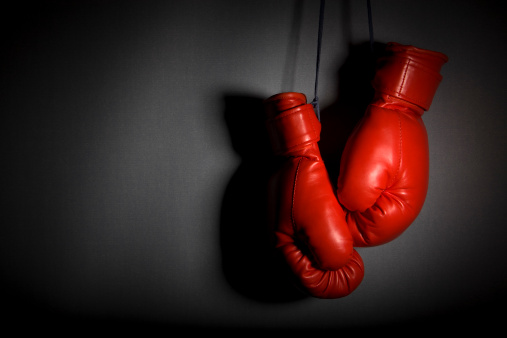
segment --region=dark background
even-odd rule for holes
[[[393,41],[442,52],[451,60],[442,68],[443,79],[429,112],[423,115],[430,141],[430,183],[426,202],[420,216],[402,236],[383,246],[359,249],[367,270],[362,285],[348,297],[332,301],[301,297],[282,281],[280,269],[269,260],[263,239],[265,182],[270,172],[271,159],[262,125],[261,100],[282,91],[298,91],[313,99],[319,6],[319,1],[54,1],[18,2],[1,8],[0,105],[2,120],[2,216],[0,255],[3,324],[24,330],[73,332],[172,332],[176,328],[191,330],[296,330],[303,333],[319,330],[354,331],[415,332],[477,328],[484,331],[502,325],[506,300],[506,119],[506,16],[500,1],[372,1],[375,41],[380,44]],[[323,118],[322,148],[334,178],[341,145],[370,98],[371,65],[366,1],[326,1],[319,89]]]

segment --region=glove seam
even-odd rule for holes
[[[417,70],[433,76],[438,80],[441,76],[439,72],[431,69],[430,67],[426,66],[421,62],[420,61],[409,58],[405,61],[405,59],[403,58],[393,58],[391,62],[393,63],[397,63],[403,65],[404,65],[408,68],[408,67],[411,63],[412,67],[418,68],[417,69]]]
[[[410,69],[410,64],[411,60],[409,59],[406,64],[404,68],[404,71],[402,81],[399,87],[398,92],[399,95],[403,95],[402,92],[404,87],[407,74],[409,67]]]
[[[380,105],[376,103],[371,103],[370,105],[378,108],[387,110],[397,112],[399,112],[399,108],[392,108],[388,106],[387,107],[382,105]],[[388,94],[387,93],[388,97],[390,97],[394,95]],[[395,98],[401,100],[403,99]]]
[[[399,123],[399,146],[398,157],[399,155],[398,161],[397,168],[396,172],[391,181],[389,185],[383,190],[381,194],[383,194],[386,190],[390,189],[392,185],[396,182],[400,171],[402,158],[403,137],[402,124],[402,122],[400,114],[402,114],[398,111],[397,110],[397,115]]]
[[[391,95],[399,99],[403,100],[420,107],[425,110],[428,110],[421,103],[419,98],[416,98],[412,96],[406,95],[407,94],[401,92],[401,90],[393,90],[389,88],[386,86],[380,85],[376,85],[376,89],[381,92],[385,91],[387,95]]]
[[[299,150],[298,147],[305,144],[309,144],[314,143],[318,141],[318,138],[312,138],[312,139],[299,143],[287,148],[287,150],[283,151],[280,152],[283,153],[290,153],[293,151]],[[300,157],[300,155],[295,156],[298,157]]]
[[[288,117],[292,117],[293,114],[304,112],[302,109],[303,106],[298,106],[290,109],[277,116],[273,117],[272,120],[276,120],[283,119]],[[290,111],[293,110],[292,112]]]
[[[291,215],[292,226],[295,234],[297,233],[297,227],[295,221],[294,210],[295,202],[296,188],[298,177],[300,167],[302,159],[303,158],[300,158],[297,165],[294,177],[293,189],[292,196]]]

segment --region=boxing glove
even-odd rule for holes
[[[269,183],[269,202],[273,244],[283,257],[300,287],[310,295],[319,298],[338,298],[346,296],[356,289],[363,279],[364,271],[362,259],[353,248],[353,241],[345,221],[345,214],[336,197],[333,185],[329,178],[317,145],[319,140],[321,127],[311,104],[306,104],[306,97],[299,93],[281,93],[273,96],[264,101],[267,118],[268,133],[274,152],[281,160],[280,166],[276,171]]]
[[[441,53],[389,42],[386,47],[385,54],[378,59],[376,72],[372,81],[374,96],[363,117],[347,140],[341,159],[337,188],[337,196],[346,213],[348,227],[357,247],[381,245],[393,240],[405,231],[421,211],[427,192],[429,176],[429,154],[427,133],[422,118],[423,113],[428,110],[441,80],[440,70],[448,57]]]

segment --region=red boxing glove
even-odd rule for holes
[[[374,97],[365,114],[347,141],[341,160],[337,194],[340,202],[347,213],[347,223],[354,240],[354,246],[375,246],[391,241],[403,233],[415,219],[422,208],[427,193],[429,174],[429,155],[427,133],[421,117],[424,111],[428,110],[441,79],[440,69],[448,59],[444,54],[389,42],[386,48],[387,55],[379,59],[376,73],[372,83],[375,93]]]
[[[321,127],[311,104],[306,104],[306,97],[299,93],[283,93],[272,96],[265,101],[266,112],[268,116],[267,125],[269,135],[275,154],[282,157],[281,166],[270,182],[269,198],[270,210],[275,246],[279,250],[301,286],[311,295],[318,298],[337,298],[346,296],[356,289],[363,279],[364,272],[362,259],[353,248],[353,241],[346,224],[344,211],[339,204],[320,154],[317,144],[320,138]]]

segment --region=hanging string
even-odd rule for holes
[[[372,17],[371,4],[370,0],[367,0],[368,17],[369,29],[370,44],[370,48],[372,53],[374,52],[374,41],[373,26]]]
[[[319,105],[317,91],[318,93],[318,82],[320,62],[321,46],[324,14],[325,0],[321,0],[320,5],[319,23],[318,38],[317,54],[316,71],[316,75],[314,93],[314,98],[311,104],[312,104],[316,112],[317,117],[320,122],[320,109]]]

